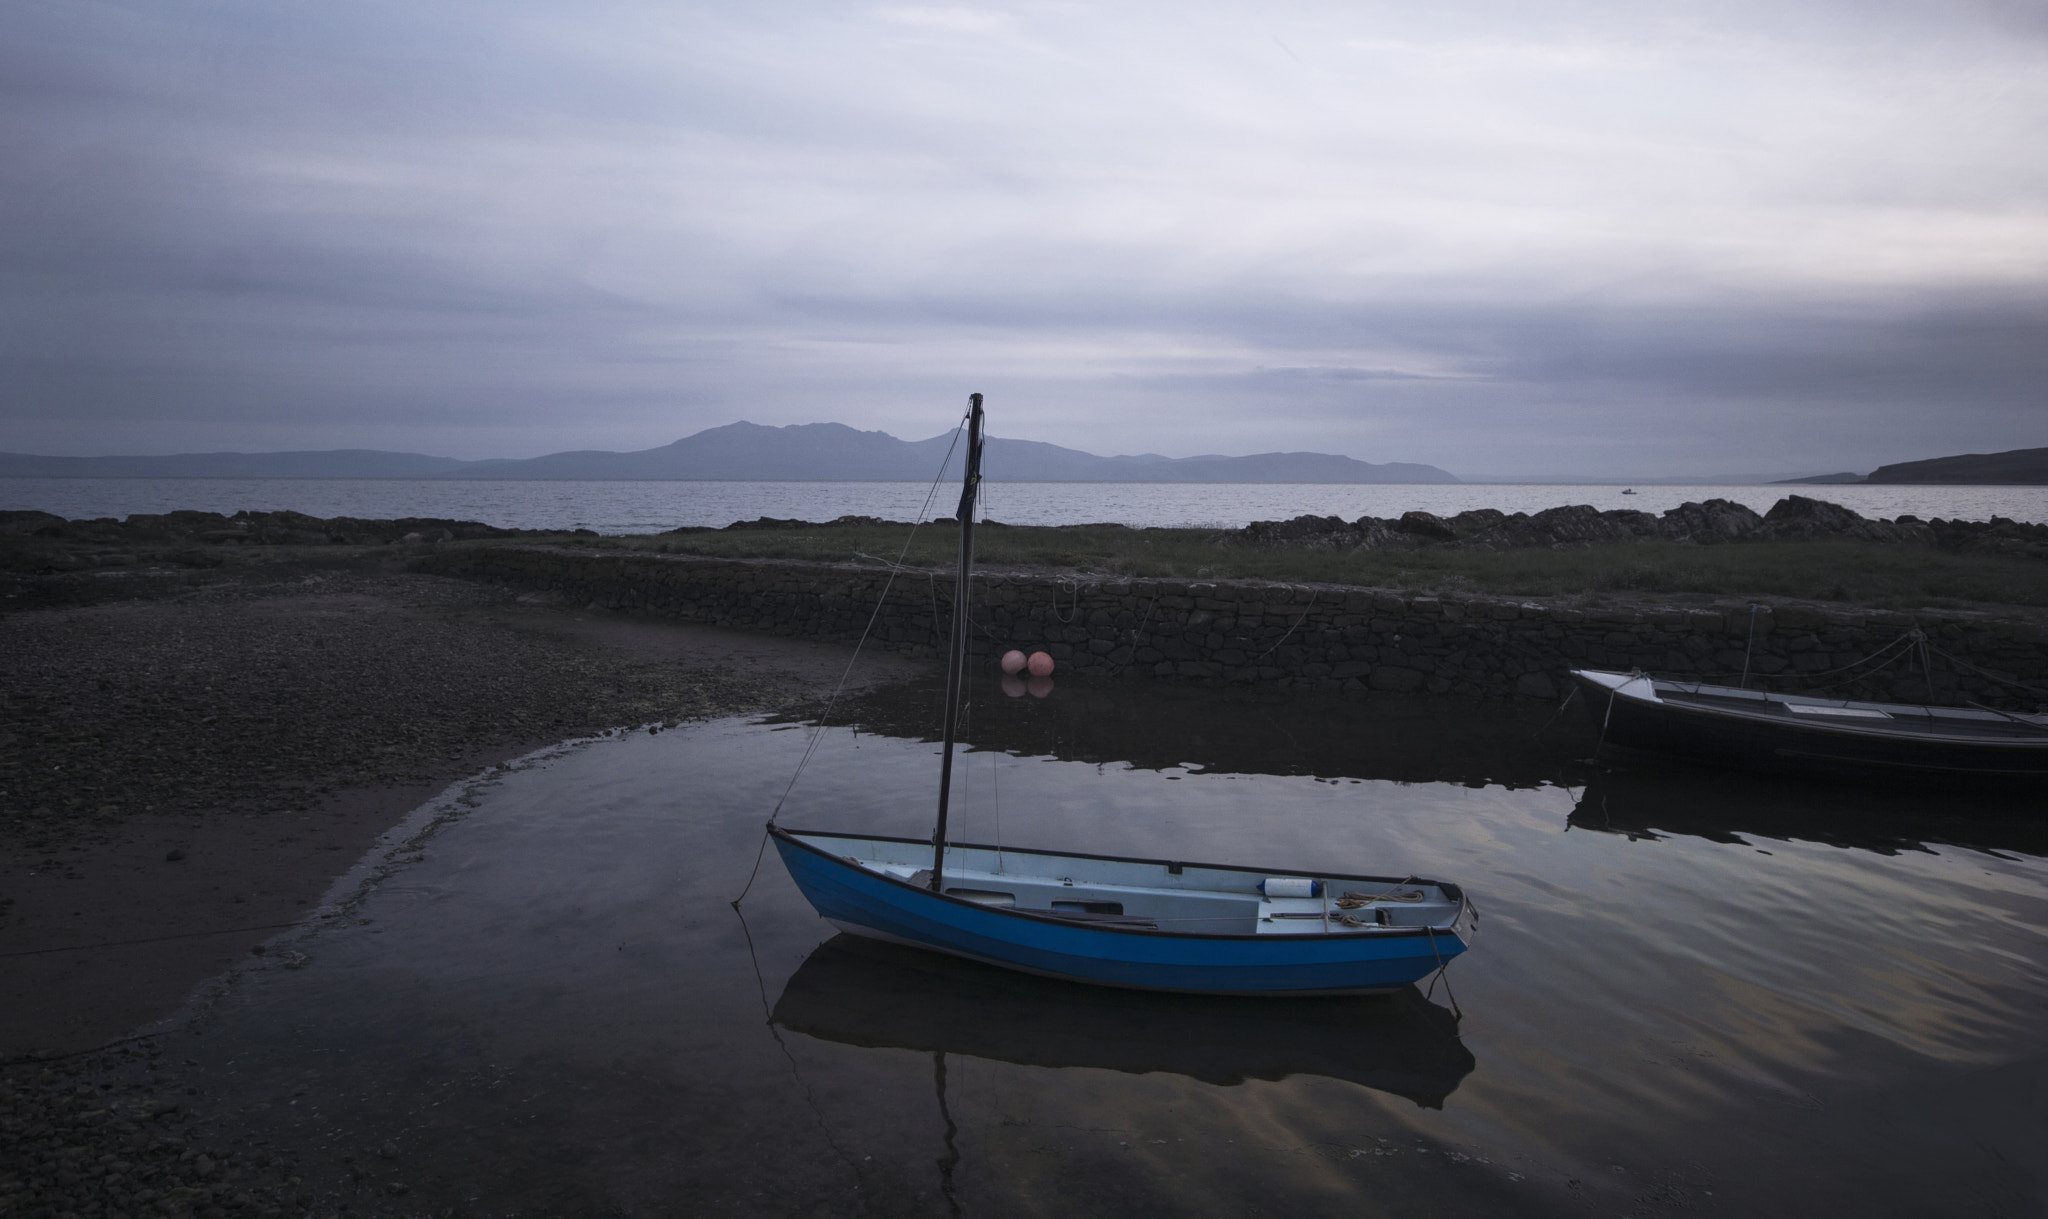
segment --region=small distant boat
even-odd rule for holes
[[[1632,488],[1626,488],[1620,493],[1623,495],[1635,495],[1638,493]]]
[[[1477,924],[1477,910],[1456,885],[1410,876],[1373,876],[1031,850],[947,842],[948,803],[962,696],[975,511],[982,461],[982,396],[970,396],[965,476],[958,512],[960,551],[944,707],[936,826],[931,840],[788,830],[770,823],[769,831],[788,873],[819,914],[847,932],[1069,981],[1157,991],[1295,996],[1384,993],[1401,989],[1441,969],[1468,948]]]
[[[2037,784],[2048,778],[2048,715],[2009,713],[1983,708],[1960,708],[1831,699],[1655,678],[1646,674],[1574,669],[1571,675],[1587,699],[1587,709],[1602,734],[1602,747],[1684,758],[1745,769],[1874,780],[1966,780]]]

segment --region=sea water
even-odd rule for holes
[[[2041,1089],[2048,1080],[2048,848],[2027,804],[1771,784],[1701,773],[1585,774],[1590,721],[1545,724],[1551,709],[1391,700],[1325,705],[1064,679],[1045,700],[981,698],[954,778],[954,827],[960,838],[1069,850],[1456,881],[1482,912],[1475,946],[1434,983],[1384,998],[1288,1000],[1148,996],[1062,983],[845,937],[814,915],[762,842],[762,823],[808,752],[809,726],[734,719],[562,748],[451,794],[438,833],[387,847],[361,901],[272,952],[164,1049],[194,1064],[197,1109],[294,1155],[324,1210],[500,1213],[1089,1216],[1294,1214],[1705,1215],[2033,1213],[2046,1187]],[[927,836],[939,764],[928,728],[937,687],[915,687],[845,707],[781,807],[790,827]]]
[[[904,482],[251,479],[64,479],[0,478],[0,509],[32,509],[80,520],[187,509],[221,512],[293,510],[320,517],[396,518],[422,517],[478,521],[499,527],[560,530],[587,528],[606,534],[652,533],[683,526],[717,527],[762,516],[820,521],[856,514],[903,521],[952,514],[955,494],[951,488]],[[1015,525],[1068,525],[1109,521],[1135,527],[1240,528],[1251,521],[1288,519],[1300,515],[1397,517],[1412,509],[1448,516],[1476,507],[1530,513],[1565,504],[1660,512],[1689,501],[1726,498],[1764,512],[1786,495],[1797,494],[1833,501],[1867,516],[1987,520],[1995,516],[2036,523],[2048,522],[2048,487],[1984,486],[1813,486],[1647,485],[1632,489],[1611,485],[1006,483],[985,483],[984,504],[988,518]]]

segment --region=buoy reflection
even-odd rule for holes
[[[1004,694],[1011,698],[1020,698],[1028,694],[1032,697],[1042,699],[1051,694],[1055,684],[1049,676],[1033,676],[1027,679],[1016,675],[1006,675],[1001,680],[1000,686]]]

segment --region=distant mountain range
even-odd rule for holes
[[[2048,485],[2048,448],[2031,448],[1988,454],[1969,454],[1885,465],[1867,475],[1843,473],[1784,480],[1785,484],[1851,484],[1856,483],[1906,485],[1946,484]]]
[[[773,427],[741,422],[709,429],[661,447],[636,452],[574,451],[527,459],[465,460],[370,450],[186,454],[157,457],[54,457],[0,453],[0,477],[486,479],[916,481],[934,479],[953,442],[952,433],[914,442],[834,423]],[[1435,466],[1409,463],[1369,463],[1338,455],[1305,452],[1171,458],[1152,454],[1105,457],[1040,442],[992,437],[985,450],[984,471],[990,479],[1016,481],[1323,483],[1454,483],[1460,480]],[[955,475],[961,458],[956,451],[948,465]]]

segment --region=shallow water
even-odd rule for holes
[[[1569,1213],[2036,1214],[2044,1202],[2048,876],[2037,805],[1773,786],[1686,771],[1587,776],[1584,729],[1534,709],[1396,701],[1322,704],[1065,682],[1047,699],[984,704],[956,782],[959,837],[1084,851],[1438,876],[1465,884],[1484,912],[1478,943],[1427,996],[1311,1001],[1189,999],[1073,987],[838,936],[803,904],[769,851],[740,916],[726,903],[744,887],[761,829],[811,736],[803,725],[729,721],[593,741],[497,774],[424,815],[459,813],[416,847],[394,842],[386,874],[350,912],[288,945],[307,961],[248,972],[171,1048],[198,1061],[205,1110],[240,1113],[247,1137],[299,1149],[314,1185],[365,1211],[918,1214]],[[842,710],[865,726],[826,733],[780,814],[791,827],[928,834],[937,750],[915,734],[936,696],[923,688],[887,692]]]

